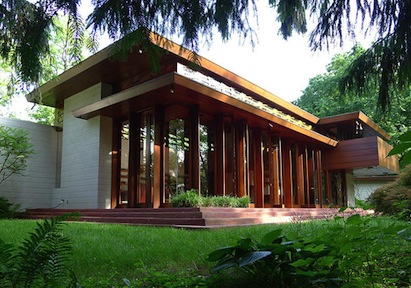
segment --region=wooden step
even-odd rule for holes
[[[26,210],[27,218],[32,219],[41,219],[48,218],[68,213],[78,212],[80,215],[78,221],[105,223],[116,223],[142,225],[163,226],[185,225],[200,226],[204,226],[206,221],[202,218],[202,214],[198,208],[161,208],[157,209],[147,208],[124,208],[122,209],[30,209]]]
[[[346,217],[355,213],[363,215],[374,213],[371,211],[365,211],[361,209],[349,210],[340,214],[338,208],[231,208],[219,208],[203,207],[201,208],[132,208],[110,209],[27,209],[27,218],[34,219],[39,219],[48,218],[67,213],[79,212],[81,216],[77,221],[82,221],[102,223],[117,223],[135,225],[168,226],[206,228],[266,224],[305,221],[315,219],[328,219],[337,215]]]

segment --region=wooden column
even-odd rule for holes
[[[152,202],[153,208],[158,208],[162,203],[162,199],[164,199],[165,183],[165,179],[164,175],[165,171],[164,166],[165,165],[164,158],[164,121],[164,108],[156,105],[154,113],[154,154],[154,178],[153,197]]]
[[[214,184],[215,190],[215,195],[225,195],[225,152],[224,121],[223,117],[224,116],[220,115],[215,118],[215,171],[215,186]]]
[[[111,209],[116,208],[119,201],[119,196],[121,192],[120,189],[120,184],[121,164],[120,160],[121,156],[120,145],[121,147],[121,133],[120,129],[122,122],[118,119],[113,119],[113,127],[112,150],[112,176],[111,199]]]
[[[254,150],[255,181],[255,206],[259,208],[264,208],[264,186],[263,159],[262,152],[263,154],[262,147],[262,136],[261,129],[255,129],[253,138],[254,144],[255,149]]]
[[[189,143],[190,143],[189,147],[190,151],[189,156],[189,185],[191,189],[197,189],[200,193],[200,182],[201,184],[200,175],[200,131],[199,133],[200,125],[200,118],[198,105],[190,108],[189,115]]]
[[[280,163],[279,146],[275,145],[274,148],[272,157],[273,169],[273,181],[272,185],[273,191],[273,202],[271,202],[275,205],[277,205],[281,204],[280,193],[281,189],[280,188],[280,166],[279,168]],[[277,140],[276,139],[277,143],[274,144],[279,144]]]
[[[321,207],[323,207],[323,194],[322,189],[323,191],[322,182],[322,159],[321,155],[322,155],[320,150],[317,150],[315,153],[316,157],[315,161],[316,165],[316,169],[317,173],[316,172],[317,182],[317,188],[316,186],[317,191],[318,203],[320,206]]]
[[[304,203],[304,196],[305,190],[304,179],[305,175],[304,170],[304,150],[301,146],[301,145],[298,144],[295,146],[296,148],[295,152],[296,158],[295,164],[296,166],[295,172],[296,170],[297,188],[297,192],[296,190],[297,196],[298,206],[303,205]]]
[[[289,208],[293,207],[292,186],[292,176],[291,149],[290,144],[283,140],[282,144],[282,148],[283,168],[283,195],[284,203],[285,207]]]
[[[242,197],[247,195],[246,183],[246,133],[247,125],[246,121],[241,121],[237,123],[236,140],[237,162],[236,160],[237,172],[237,196]]]
[[[137,203],[136,197],[138,186],[137,175],[139,174],[140,152],[139,154],[140,148],[140,135],[139,131],[140,123],[138,115],[131,113],[129,116],[129,149],[128,180],[128,208],[135,207]]]

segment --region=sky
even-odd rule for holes
[[[285,40],[278,34],[279,25],[276,19],[275,9],[269,7],[266,0],[256,0],[258,12],[258,26],[253,24],[259,40],[253,48],[248,40],[240,41],[237,36],[233,35],[232,39],[226,42],[221,41],[221,37],[216,32],[210,47],[204,45],[200,48],[199,55],[210,60],[270,92],[290,102],[300,97],[309,83],[309,79],[326,72],[326,67],[334,55],[351,50],[354,43],[347,42],[344,47],[333,47],[328,51],[321,51],[313,52],[309,47],[308,42],[309,34],[301,35],[295,33],[289,39]],[[83,15],[87,15],[93,10],[88,0],[84,0],[82,6]],[[107,37],[102,37],[101,49],[107,45]],[[179,45],[181,41],[176,39],[172,39]]]
[[[318,51],[314,52],[309,48],[308,41],[309,34],[301,35],[294,33],[289,39],[285,40],[278,34],[279,25],[276,19],[275,11],[266,4],[262,4],[259,0],[258,7],[258,26],[254,25],[258,40],[253,48],[248,40],[240,41],[237,36],[233,35],[232,39],[223,43],[220,36],[216,33],[210,46],[203,45],[198,54],[208,59],[270,92],[290,102],[300,97],[309,83],[309,79],[326,72],[326,66],[331,60],[334,55],[350,50],[354,43],[347,42],[344,47],[331,47],[329,51]],[[85,0],[81,9],[84,19],[92,9]],[[25,104],[25,99],[20,99],[13,107],[28,107],[32,108],[32,104]],[[107,37],[102,36],[100,45],[101,49],[108,45]],[[23,111],[18,118],[25,118]],[[179,43],[178,40],[171,39]]]
[[[302,91],[307,87],[309,80],[319,74],[325,73],[327,64],[330,63],[333,56],[350,50],[354,44],[349,42],[345,43],[344,47],[331,47],[329,51],[311,51],[308,42],[309,34],[301,35],[295,33],[285,41],[278,33],[279,25],[276,20],[275,10],[265,5],[258,5],[259,18],[259,24],[256,30],[258,37],[258,41],[254,48],[246,41],[244,45],[240,45],[237,36],[224,44],[216,34],[211,47],[205,47],[200,50],[199,54],[204,57],[259,86],[264,89],[290,102],[297,99],[302,95]]]
[[[311,51],[308,42],[309,34],[301,35],[294,33],[289,39],[285,40],[278,34],[279,24],[276,20],[275,10],[269,7],[266,1],[257,1],[258,11],[258,26],[254,25],[258,40],[253,48],[249,40],[239,41],[238,36],[234,35],[231,40],[224,43],[216,32],[210,47],[204,44],[200,49],[199,55],[208,59],[268,91],[290,102],[295,100],[301,96],[303,91],[309,83],[309,79],[326,72],[326,67],[334,55],[349,51],[355,43],[349,41],[345,43],[344,47],[330,47],[330,51]],[[308,31],[314,26],[309,24]],[[179,44],[179,40],[171,39]]]

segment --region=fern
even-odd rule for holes
[[[19,246],[16,253],[11,245],[0,242],[0,254],[1,258],[0,267],[0,287],[75,287],[74,278],[67,269],[65,265],[71,252],[71,242],[62,232],[62,227],[65,221],[78,215],[76,214],[66,214],[52,219],[47,219],[37,225],[34,231],[30,233],[29,237]]]
[[[13,270],[9,268],[12,266],[13,261],[14,249],[13,245],[5,243],[5,242],[0,239],[0,287],[11,287],[12,279],[11,275]]]

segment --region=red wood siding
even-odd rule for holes
[[[323,164],[325,169],[330,170],[349,169],[365,167],[382,166],[397,172],[399,171],[397,156],[386,157],[386,156],[392,147],[380,138],[376,136],[374,137],[367,137],[356,139],[341,141],[338,144],[336,148],[324,151],[323,158]]]

